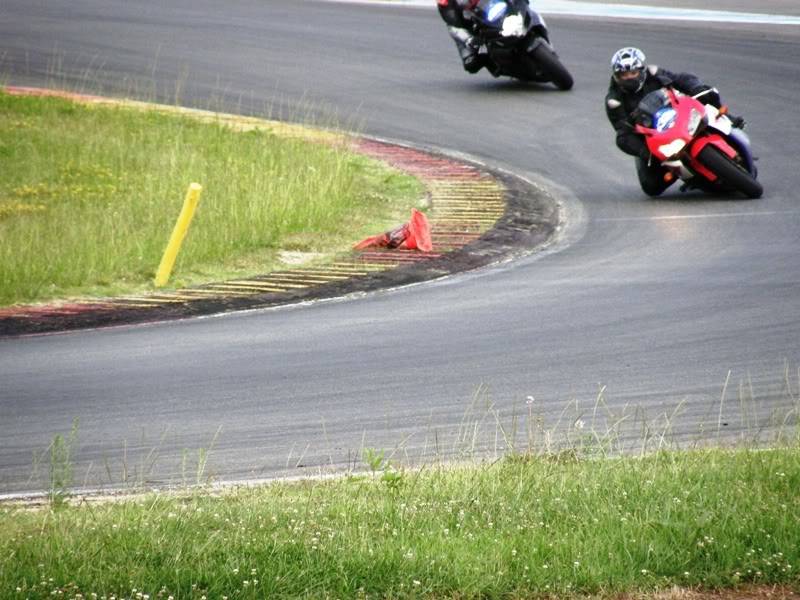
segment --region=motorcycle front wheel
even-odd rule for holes
[[[573,78],[569,72],[559,59],[553,50],[546,43],[540,43],[530,54],[530,58],[551,82],[559,89],[565,91],[570,90],[574,84]]]
[[[756,199],[761,197],[763,193],[763,186],[747,171],[713,145],[706,145],[697,156],[697,160],[709,170],[717,175],[724,188],[739,192],[751,199]]]

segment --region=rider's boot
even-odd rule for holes
[[[472,34],[468,30],[450,26],[448,30],[456,45],[465,70],[470,73],[476,73],[486,65],[479,52],[480,44]]]
[[[473,53],[462,55],[463,68],[469,73],[474,74],[481,70],[486,65],[483,59],[485,55],[481,55],[476,51]]]

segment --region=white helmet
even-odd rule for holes
[[[626,47],[619,50],[612,56],[611,65],[614,79],[621,89],[626,92],[634,93],[640,90],[644,84],[646,77],[646,67],[645,56],[643,52],[637,48],[633,47]],[[625,77],[624,74],[630,72],[637,72],[637,76],[633,78]]]

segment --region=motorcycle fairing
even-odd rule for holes
[[[718,108],[711,105],[705,105],[708,128],[714,129],[721,133],[724,142],[734,153],[732,156],[725,148],[719,147],[730,157],[735,159],[737,154],[744,162],[748,171],[755,176],[756,171],[750,143],[749,137],[745,132],[738,128],[733,127],[731,120],[725,114],[721,114]]]
[[[527,11],[530,16],[532,27],[538,27],[542,28],[546,30],[547,26],[544,17],[530,6],[528,6]]]
[[[730,158],[735,158],[737,154],[736,150],[721,136],[717,135],[700,136],[691,146],[690,151],[690,155],[694,158],[699,154],[702,149],[709,145],[712,145],[716,147]]]
[[[716,135],[700,136],[691,146],[689,152],[690,157],[692,160],[691,168],[700,173],[711,181],[715,181],[719,178],[716,174],[709,170],[696,159],[702,149],[709,145],[713,145],[730,158],[734,160],[737,154],[735,149],[731,147],[723,137],[715,134]]]
[[[738,150],[741,157],[743,157],[747,165],[748,171],[755,176],[756,172],[755,164],[755,160],[751,150],[751,146],[749,137],[743,130],[734,127],[731,131],[730,136],[731,140]]]
[[[547,26],[543,16],[533,9],[528,2],[521,0],[472,0],[467,9],[477,20],[498,33],[503,26],[504,20],[517,14],[522,17],[525,33],[534,30],[546,37]],[[517,33],[513,33],[515,37],[520,35]]]

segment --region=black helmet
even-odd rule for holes
[[[644,84],[646,77],[646,67],[645,56],[643,52],[637,48],[633,47],[626,47],[619,50],[612,56],[611,65],[614,79],[618,86],[625,92],[634,93],[639,91]]]

